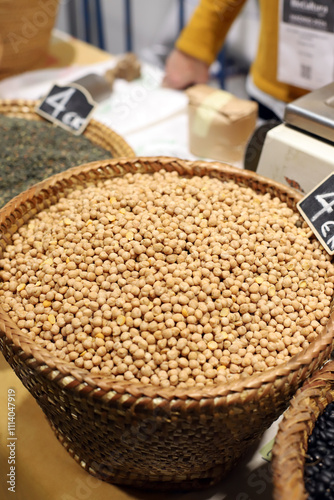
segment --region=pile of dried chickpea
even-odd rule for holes
[[[310,344],[322,330],[330,314],[330,303],[333,295],[334,269],[329,257],[315,238],[310,239],[301,217],[277,198],[257,193],[250,188],[208,177],[181,177],[175,172],[162,171],[152,174],[130,174],[77,189],[54,205],[39,213],[15,234],[11,245],[7,247],[0,262],[0,300],[3,308],[26,335],[55,355],[95,374],[105,374],[113,379],[140,382],[157,386],[200,387],[228,381],[260,372],[280,364]]]

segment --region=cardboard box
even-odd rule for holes
[[[247,143],[256,126],[258,114],[258,105],[254,101],[239,99],[230,93],[204,85],[196,85],[187,90],[189,101],[188,109],[189,119],[189,149],[194,155],[230,163],[238,162],[243,159]]]

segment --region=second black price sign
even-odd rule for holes
[[[310,192],[297,204],[297,208],[327,252],[332,256],[334,253],[334,173],[332,173]]]

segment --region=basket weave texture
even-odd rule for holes
[[[134,157],[135,153],[123,138],[107,126],[93,119],[91,119],[83,134],[87,138],[96,145],[100,146],[110,152],[114,158],[119,157]],[[3,114],[9,117],[22,118],[28,120],[36,120],[40,121],[45,120],[34,111],[39,101],[29,100],[17,100],[5,99],[0,101],[0,114]]]
[[[329,358],[333,344],[333,316],[323,332],[308,348],[281,365],[245,379],[202,389],[194,387],[190,389],[164,388],[111,380],[108,376],[99,376],[56,358],[26,337],[3,310],[0,304],[0,349],[16,373],[44,411],[59,440],[80,465],[98,478],[114,483],[162,489],[203,487],[215,483],[232,468],[242,454],[286,408],[291,398],[301,384]],[[128,172],[154,172],[163,168],[184,175],[210,175],[222,180],[232,180],[260,192],[278,196],[293,209],[301,196],[294,190],[253,173],[217,163],[183,161],[175,158],[150,157],[96,162],[68,170],[36,185],[12,200],[0,212],[0,252],[10,243],[12,234],[39,211],[53,204],[68,191],[99,179],[123,175]]]
[[[0,61],[0,79],[2,79],[45,65],[47,57],[48,48],[52,30],[57,16],[59,0],[0,0],[0,53],[2,53]]]
[[[329,361],[322,369],[318,371],[298,390],[280,424],[272,452],[273,457],[272,461],[274,500],[306,500],[308,496],[304,481],[304,467],[309,437],[312,433],[317,419],[334,399],[334,361]]]

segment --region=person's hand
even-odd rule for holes
[[[176,49],[174,49],[171,53],[166,62],[165,69],[165,76],[162,85],[165,87],[176,89],[184,89],[194,84],[207,83],[209,76],[209,65],[204,62],[186,54]]]

